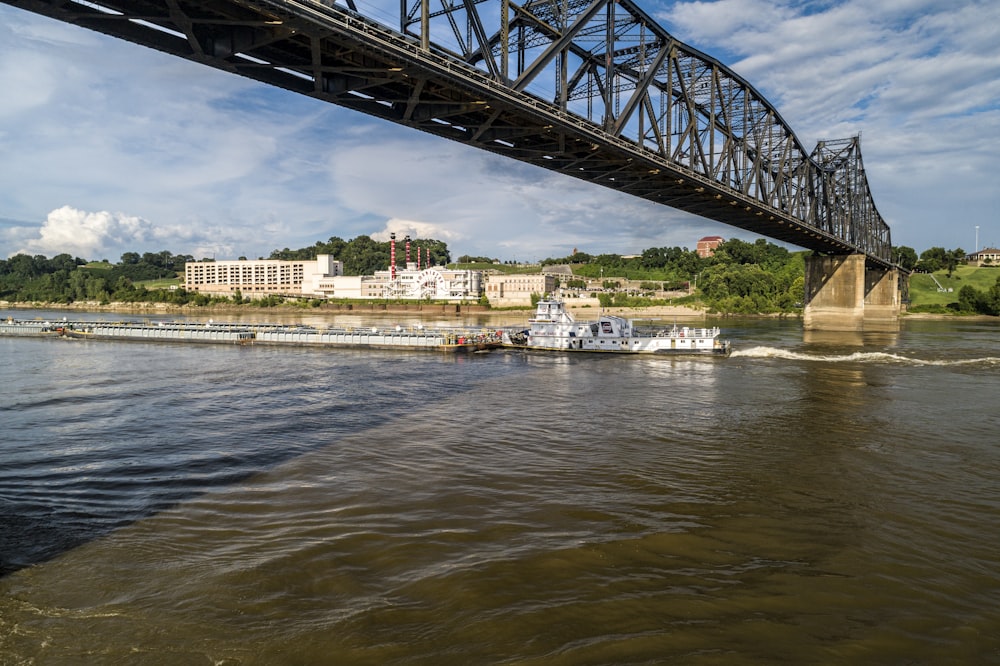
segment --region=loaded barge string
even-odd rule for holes
[[[561,300],[540,300],[527,328],[519,327],[488,329],[404,327],[319,328],[311,326],[278,324],[161,322],[157,323],[86,321],[52,323],[40,321],[16,321],[10,318],[0,323],[0,336],[38,336],[76,339],[280,345],[352,348],[473,352],[500,348],[565,352],[592,352],[630,354],[727,356],[731,350],[730,342],[720,339],[720,329],[687,327],[639,327],[631,320],[603,313],[596,321],[577,322]]]
[[[0,323],[0,335],[7,336],[53,337],[75,339],[131,341],[147,341],[252,345],[256,344],[350,348],[419,350],[450,352],[471,352],[501,347],[502,332],[488,329],[432,328],[415,327],[319,328],[303,325],[165,322],[156,323],[82,321],[70,322],[17,321],[9,318]]]

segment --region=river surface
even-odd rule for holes
[[[995,322],[905,320],[899,333],[804,335],[798,321],[721,321],[737,351],[728,359],[510,353],[456,354],[0,338],[0,664],[10,664],[1000,664],[1000,326]],[[64,316],[20,311],[17,318]]]

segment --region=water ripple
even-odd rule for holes
[[[995,361],[992,336],[965,335],[961,347],[937,330],[858,349],[804,344],[778,324],[761,323],[759,351],[746,344],[728,360],[494,354],[471,358],[285,350],[109,345],[25,347],[0,378],[44,406],[3,413],[10,435],[0,448],[0,542],[9,574],[0,579],[0,654],[26,663],[462,663],[991,663],[1000,652],[993,577],[1000,538],[989,529],[1000,513],[994,482],[1000,472],[996,377],[974,364],[964,372],[914,359]],[[34,368],[23,380],[9,368]],[[100,388],[81,400],[87,381]]]
[[[853,352],[849,354],[822,354],[810,352],[799,352],[771,347],[757,346],[744,349],[735,349],[730,356],[737,358],[757,358],[780,359],[798,361],[811,361],[827,363],[860,363],[883,364],[899,364],[919,366],[971,366],[1000,367],[1000,357],[991,356],[959,359],[921,359],[888,352]]]

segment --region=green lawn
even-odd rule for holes
[[[939,271],[932,275],[946,289],[953,290],[940,292],[937,285],[929,274],[911,274],[909,287],[911,306],[936,305],[945,305],[958,301],[958,293],[962,286],[969,285],[983,291],[987,290],[995,284],[997,279],[1000,275],[1000,268],[992,268],[988,267],[980,268],[962,265],[957,267],[950,278],[946,276],[946,271]]]
[[[183,279],[179,278],[162,278],[156,280],[140,281],[136,283],[136,286],[143,286],[147,289],[151,290],[160,289],[168,289],[172,286],[183,286]]]
[[[453,263],[448,265],[449,268],[460,270],[475,270],[479,271],[494,270],[500,273],[507,274],[536,274],[540,272],[541,268],[538,264],[517,264],[513,265],[509,264],[475,263]]]

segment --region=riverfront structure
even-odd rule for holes
[[[439,266],[418,269],[416,265],[411,263],[405,269],[376,271],[373,276],[331,276],[320,280],[316,291],[308,295],[320,298],[355,299],[369,300],[374,299],[406,300],[462,301],[477,300],[482,293],[482,273],[478,271],[449,269]]]
[[[274,295],[321,295],[324,284],[328,284],[332,278],[343,275],[343,263],[327,255],[318,255],[315,260],[236,260],[188,262],[185,266],[184,289],[207,294],[229,296],[238,291],[245,295],[261,296]]]
[[[482,272],[467,270],[453,270],[440,266],[421,268],[418,263],[407,263],[406,269],[377,271],[373,276],[347,276],[343,274],[343,262],[321,253],[315,260],[245,260],[188,262],[185,267],[185,290],[213,295],[230,296],[238,292],[246,296],[266,296],[270,295],[313,298],[418,300],[457,301],[476,300],[482,295]]]
[[[489,301],[492,305],[519,305],[530,304],[532,294],[542,295],[554,293],[556,288],[556,277],[551,274],[507,274],[493,273],[486,277],[486,294]]]
[[[978,266],[991,265],[996,266],[1000,266],[1000,249],[994,248],[985,248],[976,252],[967,255],[966,259],[968,263]]]
[[[422,299],[455,301],[478,299],[482,293],[482,271],[448,269],[441,266],[428,267],[420,270],[415,263],[408,263],[405,269],[377,271],[373,277],[374,281],[381,286],[384,298],[421,300]]]
[[[702,238],[697,242],[696,251],[699,257],[706,258],[713,256],[716,248],[726,240],[722,237],[717,235],[712,236],[706,236]]]

